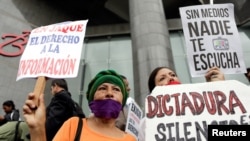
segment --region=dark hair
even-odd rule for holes
[[[51,83],[51,86],[55,86],[56,85],[62,88],[67,91],[68,91],[68,87],[67,83],[65,79],[53,79]]]
[[[15,110],[15,105],[13,101],[12,100],[8,100],[4,102],[3,105],[4,106],[12,107],[13,110]]]
[[[148,87],[150,94],[152,92],[156,85],[155,82],[155,78],[159,70],[160,70],[164,68],[172,70],[173,69],[171,69],[167,67],[158,67],[154,69],[151,73],[148,80]]]
[[[250,68],[245,69],[248,71],[245,73],[244,74],[250,83],[250,78],[248,77],[248,73],[250,73]]]
[[[250,72],[250,68],[245,69],[248,71],[245,73],[244,73],[247,78],[247,74]]]
[[[123,75],[120,75],[122,79],[127,79],[127,77]]]

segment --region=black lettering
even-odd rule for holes
[[[195,36],[196,37],[201,36],[199,35],[199,31],[198,27],[197,22],[192,23],[190,22],[186,24],[188,24],[189,37],[190,36],[191,37]],[[195,35],[193,35],[194,32]],[[194,24],[194,25],[193,26],[193,24]]]
[[[155,137],[156,141],[166,141],[166,137],[167,138],[165,134],[164,133],[166,130],[165,125],[163,123],[159,123],[161,124],[157,125],[157,132],[160,134],[155,134]]]
[[[210,21],[210,26],[212,35],[219,35],[220,34],[219,27],[217,21],[212,21],[214,20]]]
[[[201,17],[199,16],[199,12],[196,8],[196,10],[187,10],[186,13],[187,17],[185,18],[189,19],[193,19]]]
[[[130,130],[133,134],[134,132],[134,135],[138,136],[139,134],[138,130],[132,125],[129,123],[128,126],[128,130]]]
[[[202,134],[204,138],[205,137],[207,140],[207,136],[208,128],[207,129],[208,126],[206,122],[207,121],[202,121],[202,123],[203,127],[202,128],[198,122],[195,122],[196,131],[197,137],[197,141],[202,141],[201,136]]]
[[[188,137],[192,134],[191,133],[188,129],[188,127],[190,127],[192,125],[191,122],[187,122],[183,124],[184,128],[184,132],[185,140],[194,141],[195,141],[195,137],[190,137],[192,138]]]
[[[201,35],[204,36],[204,34],[208,35],[212,35],[211,34],[210,32],[207,24],[206,21],[201,21]]]
[[[206,70],[211,67],[216,66],[220,68],[240,68],[239,60],[236,52],[217,52],[217,53],[199,54],[194,54],[193,56],[194,66],[196,71],[202,70]]]
[[[176,135],[176,140],[179,141],[184,141],[184,138],[181,138],[179,133],[180,129],[179,126],[179,122],[176,122],[176,133],[175,131]],[[184,135],[186,135],[185,130],[184,131]],[[184,124],[184,130],[185,128],[185,122]]]
[[[175,137],[173,137],[172,132],[173,132],[172,129],[173,128],[175,127],[174,123],[167,123],[166,126],[169,132],[168,136],[169,134],[169,137],[167,141],[175,141]],[[175,133],[176,131],[176,134],[179,134],[179,130],[176,129]]]
[[[198,68],[199,60],[198,62],[199,58],[198,59],[199,55],[197,54],[198,55],[193,55],[194,65],[195,70],[198,71],[202,69]]]
[[[190,38],[195,37],[197,37],[207,35],[232,35],[233,33],[234,32],[230,32],[231,27],[230,26],[230,21],[226,20],[223,21],[221,20],[218,21],[212,20],[208,22],[206,21],[201,21],[200,24],[200,26],[198,26],[199,24],[196,22],[190,23],[192,22],[187,23],[188,27],[189,34]]]

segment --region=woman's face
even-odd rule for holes
[[[9,113],[13,112],[12,111],[12,107],[10,106],[3,105],[3,109],[6,114]]]
[[[108,99],[112,99],[116,101],[117,101],[122,104],[123,96],[122,92],[120,88],[120,87],[110,83],[104,83],[100,85],[97,89],[94,95],[94,100],[101,100]]]
[[[171,81],[175,81],[180,82],[175,72],[167,68],[161,68],[163,69],[159,70],[155,78],[155,85],[158,86],[168,85]]]

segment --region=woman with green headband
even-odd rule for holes
[[[94,114],[91,117],[82,119],[83,125],[81,131],[80,140],[87,141],[136,141],[135,137],[121,130],[115,126],[115,122],[123,106],[125,105],[128,94],[122,78],[115,71],[111,70],[106,70],[98,73],[90,83],[89,82],[87,93],[87,98],[91,112]],[[35,106],[33,97],[34,93],[30,93],[28,99],[23,107],[23,111],[26,121],[29,126],[31,135],[31,141],[46,141],[45,134],[44,124],[45,118],[45,107],[42,94],[39,99],[40,100],[39,105]],[[64,123],[55,136],[53,141],[73,141],[76,134],[79,118],[77,117],[72,117]]]

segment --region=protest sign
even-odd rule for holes
[[[234,4],[215,4],[213,5],[200,5],[184,7],[179,8],[181,17],[183,29],[187,51],[187,58],[189,65],[190,72],[192,77],[197,77],[204,76],[205,72],[211,67],[216,66],[220,68],[225,74],[229,74],[244,73],[246,72],[241,44],[237,27],[235,23],[234,14]]]
[[[140,107],[139,106],[134,100],[130,100],[128,107],[128,114],[127,119],[126,126],[125,130],[126,132],[132,134],[138,141],[139,135],[139,131],[140,133],[139,127],[141,119],[143,115],[143,113]],[[130,99],[132,99],[131,97]]]
[[[83,42],[85,34],[87,21],[85,20],[82,21],[66,22],[54,24],[46,26],[39,27],[32,30],[27,44],[23,54],[22,55],[20,60],[18,72],[17,77],[17,81],[23,78],[35,78],[39,76],[45,76],[51,78],[69,78],[77,76],[81,57],[81,53],[83,46]]]
[[[37,81],[33,93],[35,93],[35,99],[37,102],[39,94],[43,93],[46,83],[46,78],[67,78],[76,77],[78,73],[82,50],[83,46],[83,42],[86,30],[87,20],[80,20],[82,21],[65,22],[39,27],[32,30],[30,34],[28,42],[20,60],[19,67],[17,75],[17,81],[24,78],[37,78]]]
[[[250,101],[249,97],[250,91],[250,87],[236,80],[226,80],[228,81],[204,82],[206,83],[188,84],[161,86],[157,86],[149,96],[147,96],[145,105],[146,121],[146,129],[145,135],[146,141],[158,141],[162,140],[183,141],[193,140],[198,141],[207,141],[208,133],[208,125],[249,125],[250,121],[249,117]]]

